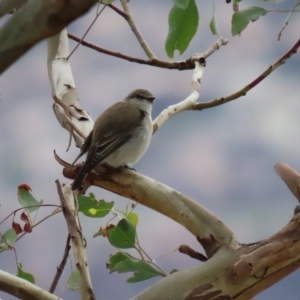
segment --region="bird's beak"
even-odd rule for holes
[[[146,99],[152,103],[154,101],[155,97],[149,97]]]

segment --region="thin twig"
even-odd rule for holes
[[[289,13],[278,35],[278,41],[280,40],[282,33],[286,26],[287,26],[292,15],[292,14],[296,8],[299,4],[299,2],[297,2],[295,6],[293,8]]]
[[[69,252],[71,248],[70,243],[70,239],[71,241],[70,235],[68,235],[66,242],[64,253],[62,260],[59,266],[57,267],[57,271],[50,288],[49,291],[50,293],[54,293],[55,290],[59,280],[61,276],[67,262],[68,256],[69,256]]]
[[[145,261],[153,265],[165,276],[167,276],[168,275],[166,271],[165,271],[153,260],[141,246],[139,243],[138,238],[137,240],[137,244],[139,249],[136,248],[136,249],[141,256],[143,261]],[[144,259],[143,254],[144,252],[144,254],[148,259],[148,261]],[[136,237],[137,239],[137,234]]]
[[[80,136],[84,139],[86,138],[86,135],[80,131],[76,125],[71,121],[70,116],[71,115],[76,118],[77,118],[76,114],[74,112],[70,107],[69,105],[68,105],[64,102],[55,96],[53,98],[55,102],[61,106],[64,110],[65,112],[65,119],[69,126],[75,130],[78,134]]]
[[[33,225],[32,224],[32,229],[34,228],[47,219],[51,217],[60,212],[61,212],[61,207],[57,205],[45,205],[48,206],[55,206],[59,207],[55,210],[49,215],[45,217]],[[23,236],[27,234],[27,232],[23,232],[16,240],[16,242],[22,238]],[[0,253],[4,250],[2,249],[1,251],[0,249]],[[1,222],[3,222],[7,219],[6,217],[6,219]],[[13,211],[12,215],[14,213]],[[20,210],[19,208],[18,210]]]
[[[68,37],[71,39],[81,43],[82,45],[90,48],[98,52],[103,53],[108,55],[126,60],[132,62],[142,64],[168,69],[189,70],[194,68],[194,63],[191,58],[185,60],[179,61],[169,61],[161,60],[156,58],[151,60],[147,59],[142,59],[135,57],[129,56],[121,53],[108,50],[86,41],[82,40],[76,36],[68,32]],[[222,46],[226,45],[229,42],[221,36],[211,47],[202,54],[203,57],[206,58],[212,54]]]
[[[155,59],[156,57],[140,31],[137,26],[130,13],[128,5],[128,0],[121,0],[121,2],[124,12],[126,15],[125,19],[128,23],[136,37],[144,51],[149,59]]]
[[[12,212],[0,222],[0,225],[4,222],[11,216],[17,212],[21,210],[28,209],[26,208],[41,207],[50,207],[48,206],[53,207],[53,206],[56,207],[60,207],[62,206],[51,204],[42,204],[40,205],[32,205],[24,207],[23,207],[16,209]]]
[[[108,6],[112,9],[117,13],[122,16],[122,17],[126,19],[127,18],[127,14],[125,13],[117,7],[112,4],[108,4],[110,5],[106,5]]]
[[[81,43],[81,42],[86,36],[98,18],[103,11],[106,7],[106,5],[104,5],[100,11],[96,13],[96,15],[94,19],[89,26],[84,34],[81,39],[71,52],[67,58],[67,60],[69,59],[79,46]]]
[[[267,10],[267,12],[291,12],[292,10],[283,10],[285,9],[279,10],[274,10],[270,9],[272,10]],[[300,10],[293,10],[294,13],[295,12],[300,12]]]
[[[191,109],[200,110],[218,106],[239,98],[239,97],[244,96],[248,93],[247,92],[257,85],[275,70],[280,66],[284,64],[293,54],[295,54],[300,46],[300,39],[299,39],[292,48],[288,51],[275,63],[268,68],[260,75],[250,83],[240,90],[235,93],[228,96],[213,100],[213,101],[199,103],[193,108]]]
[[[48,219],[49,218],[61,212],[61,208],[59,205],[58,208],[55,210],[49,215],[45,217],[33,225],[32,224],[32,229],[37,226],[41,223]],[[16,241],[20,240],[23,236],[27,234],[27,232],[22,233],[19,237],[18,237]]]

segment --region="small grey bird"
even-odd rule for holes
[[[88,136],[82,146],[81,151],[75,160],[72,165],[83,155],[87,152],[87,157],[85,162],[78,174],[72,185],[72,191],[80,188],[85,177],[88,173],[100,163],[104,163],[114,168],[130,166],[138,161],[142,157],[149,145],[152,134],[152,121],[151,114],[153,101],[155,98],[149,91],[142,89],[137,89],[132,92],[122,101],[116,103],[103,112],[96,121],[93,129]]]

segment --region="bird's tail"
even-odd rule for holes
[[[74,191],[81,188],[82,184],[83,181],[87,174],[83,168],[81,168],[81,170],[79,172],[77,176],[72,184],[72,190]]]

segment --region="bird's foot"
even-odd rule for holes
[[[136,169],[131,167],[127,165],[123,168],[125,168],[136,172]]]

